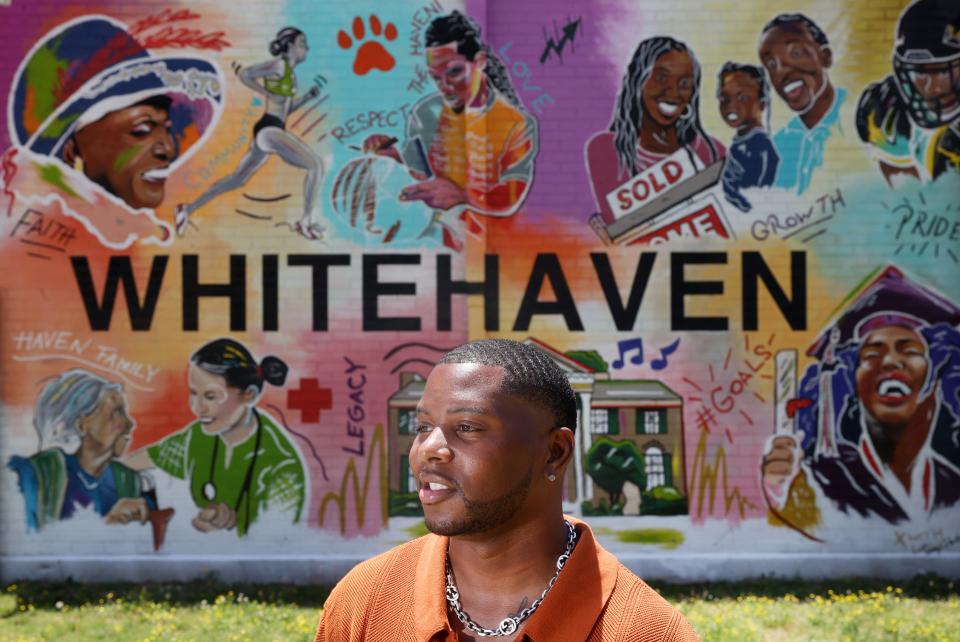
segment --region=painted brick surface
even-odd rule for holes
[[[603,543],[641,573],[679,578],[788,574],[957,572],[960,507],[960,282],[956,278],[960,249],[960,14],[950,2],[899,0],[795,3],[796,16],[758,2],[446,2],[91,2],[0,0],[0,342],[0,552],[3,577],[184,578],[216,572],[227,578],[305,581],[337,577],[352,564],[409,538],[423,520],[405,452],[423,379],[443,352],[470,339],[499,336],[537,343],[567,370],[580,404],[575,463],[567,470],[565,508],[599,527]]]

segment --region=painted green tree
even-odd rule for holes
[[[643,455],[632,441],[627,440],[615,441],[606,437],[601,437],[587,451],[586,462],[587,472],[596,484],[610,495],[612,504],[621,503],[624,484],[629,481],[635,484],[641,489],[645,488],[645,477],[643,467],[644,460]]]

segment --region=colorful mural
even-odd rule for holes
[[[410,452],[424,379],[442,353],[472,338],[504,336],[534,344],[561,365],[578,397],[576,454],[564,480],[564,510],[591,519],[605,546],[620,554],[660,552],[657,543],[627,536],[643,528],[672,533],[670,557],[687,574],[710,573],[710,562],[682,566],[683,556],[737,553],[924,554],[960,550],[951,533],[960,517],[960,161],[960,7],[945,0],[801,0],[785,14],[753,0],[736,12],[713,0],[517,3],[430,0],[320,4],[294,0],[151,4],[95,0],[82,8],[58,0],[0,3],[0,303],[0,552],[0,573],[25,574],[46,560],[136,559],[156,571],[179,560],[204,560],[196,575],[226,559],[360,559],[386,549],[423,528]]]

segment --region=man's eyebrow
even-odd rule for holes
[[[919,340],[914,338],[905,338],[907,337],[896,340],[895,346],[899,347],[905,344],[915,344],[923,347],[923,343]]]
[[[449,410],[448,412],[452,414],[474,414],[487,415],[492,414],[488,409],[481,407],[474,407],[460,407]]]

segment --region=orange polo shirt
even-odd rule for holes
[[[543,642],[697,642],[696,634],[681,614],[596,542],[589,527],[583,522],[568,517],[580,535],[575,548],[556,583],[535,613],[522,624],[516,641]],[[326,602],[315,642],[452,642],[458,639],[448,620],[444,567],[449,538],[428,534],[357,565],[334,589]]]

